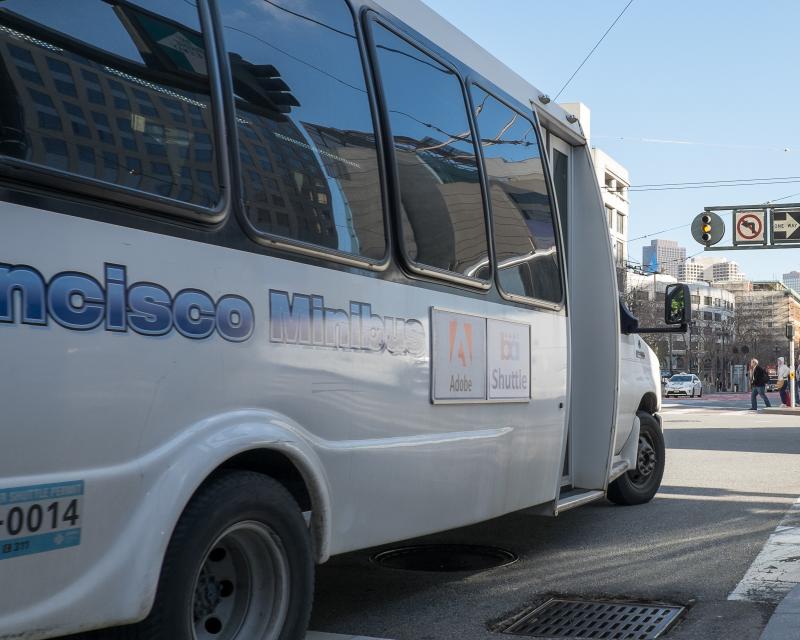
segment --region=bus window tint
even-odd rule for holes
[[[225,0],[220,3],[226,46],[229,56],[236,102],[239,154],[245,213],[256,230],[376,260],[383,258],[386,248],[376,142],[362,62],[354,29],[354,19],[345,0],[310,0],[300,3],[283,0]]]
[[[433,267],[471,277],[487,271],[488,255],[484,213],[474,143],[460,81],[455,73],[380,25],[375,24],[374,35],[378,63],[392,134],[400,186],[400,198],[404,252],[410,263]]]
[[[3,97],[0,113],[0,155],[206,207],[211,207],[219,200],[220,184],[214,145],[205,49],[196,6],[192,1],[177,3],[166,0],[138,0],[134,3],[93,0],[6,0],[0,4],[0,87]]]
[[[499,287],[506,293],[556,303],[562,301],[562,288],[552,204],[546,185],[543,162],[536,132],[532,122],[506,106],[479,88],[473,85],[472,92],[477,124],[482,146],[492,214],[497,265],[496,270]]]

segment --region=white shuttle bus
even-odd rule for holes
[[[337,554],[474,523],[528,507],[549,515],[606,496],[623,505],[647,502],[659,487],[664,463],[658,362],[636,333],[636,320],[621,311],[604,212],[585,138],[573,118],[417,0],[3,0],[0,4],[0,536],[0,640],[36,640],[100,628],[125,627],[119,637],[153,640],[290,640],[303,638],[311,606],[314,566]],[[666,294],[669,323],[681,324],[689,298],[680,285]]]

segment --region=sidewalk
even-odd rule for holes
[[[787,594],[778,606],[769,621],[766,627],[760,636],[760,640],[800,640],[800,584]]]

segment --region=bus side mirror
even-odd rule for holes
[[[688,285],[682,284],[671,284],[667,286],[665,294],[665,323],[668,325],[679,325],[686,324],[691,317],[691,295]]]

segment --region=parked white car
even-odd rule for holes
[[[665,398],[671,395],[677,396],[684,395],[689,397],[702,396],[703,389],[701,380],[695,374],[688,374],[680,373],[672,376],[667,383],[664,393]]]

